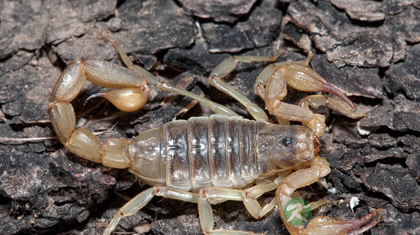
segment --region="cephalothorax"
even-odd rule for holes
[[[256,57],[249,56],[231,57],[223,62],[212,72],[209,80],[211,84],[230,95],[242,103],[257,121],[243,119],[226,107],[164,82],[159,82],[155,76],[138,66],[133,65],[119,45],[111,41],[114,46],[129,69],[105,61],[90,59],[81,59],[71,62],[60,77],[49,99],[49,112],[54,129],[59,139],[69,151],[81,157],[115,168],[127,168],[145,182],[153,186],[136,196],[120,209],[103,233],[110,234],[115,228],[121,218],[133,214],[142,208],[156,195],[198,204],[199,216],[203,234],[253,234],[252,232],[238,231],[215,230],[211,205],[230,200],[242,201],[249,212],[255,218],[260,218],[273,209],[277,203],[281,217],[290,234],[344,234],[350,231],[354,234],[362,233],[375,225],[381,220],[382,216],[377,216],[380,209],[360,219],[348,221],[327,217],[316,217],[307,226],[290,224],[284,216],[284,205],[295,195],[295,190],[313,183],[330,173],[329,163],[318,155],[319,143],[318,137],[323,134],[325,127],[323,115],[312,114],[308,107],[329,103],[332,108],[350,117],[362,117],[364,113],[352,111],[356,106],[336,88],[326,82],[314,71],[307,66],[308,61],[279,63],[270,66],[261,73],[255,84],[255,92],[265,100],[268,111],[281,121],[288,120],[300,121],[306,126],[294,126],[273,124],[269,123],[265,112],[227,84],[221,78],[227,75],[236,66],[237,62],[274,61],[277,57],[260,56]],[[107,139],[102,144],[95,135],[83,128],[76,129],[76,118],[71,102],[79,93],[85,80],[101,86],[117,89],[95,95],[107,98],[118,108],[124,111],[133,111],[142,107],[147,100],[149,92],[148,83],[160,89],[187,96],[197,100],[213,110],[217,115],[170,122],[159,128],[150,130],[131,140],[116,138]],[[300,107],[280,102],[286,94],[286,82],[296,88],[307,91],[325,91],[333,93],[343,99],[345,103],[322,95],[310,96],[303,99]],[[264,193],[276,189],[276,197],[262,208],[256,199]],[[327,199],[310,203],[311,208],[315,208],[325,204]]]

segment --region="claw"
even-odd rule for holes
[[[320,75],[310,68],[301,64],[294,62],[290,62],[286,64],[287,73],[286,78],[287,76],[287,83],[296,89],[303,91],[323,91],[335,95],[341,99],[350,106],[353,110],[357,110],[357,108],[353,102],[337,88],[331,84],[325,81]]]
[[[311,220],[308,225],[306,229],[301,234],[308,235],[314,234],[321,235],[331,235],[335,234],[340,235],[355,235],[360,234],[368,230],[373,227],[382,219],[384,215],[378,215],[382,208],[379,208],[373,212],[361,218],[348,221],[326,216],[321,217],[317,217]],[[370,221],[371,223],[365,224]]]

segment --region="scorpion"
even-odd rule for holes
[[[330,171],[328,162],[318,154],[320,144],[319,137],[325,133],[325,116],[313,113],[309,108],[327,104],[334,110],[353,118],[363,117],[364,113],[357,111],[356,106],[339,89],[328,83],[308,66],[311,56],[305,61],[275,63],[270,65],[257,77],[254,88],[256,93],[264,100],[268,112],[276,117],[281,124],[290,121],[300,121],[303,125],[282,125],[270,123],[266,112],[250,101],[223,80],[236,66],[238,62],[247,63],[258,61],[275,61],[282,53],[275,56],[232,56],[222,62],[210,74],[209,83],[239,101],[256,120],[250,120],[240,117],[227,107],[165,82],[161,82],[151,73],[139,66],[133,64],[120,45],[108,38],[104,37],[114,46],[127,68],[103,60],[83,58],[70,62],[59,78],[50,96],[48,110],[53,127],[61,143],[71,152],[83,158],[114,168],[127,168],[142,181],[152,186],[127,202],[113,217],[103,234],[108,235],[115,229],[121,218],[132,215],[141,209],[155,196],[160,196],[198,204],[199,221],[204,234],[256,234],[248,231],[229,231],[222,229],[213,229],[214,223],[211,205],[221,203],[229,200],[242,201],[250,215],[257,219],[263,217],[277,205],[282,220],[290,234],[359,234],[375,226],[384,216],[379,214],[381,208],[361,218],[349,221],[328,217],[316,217],[306,225],[294,225],[285,218],[284,212],[286,203],[298,195],[295,190],[309,185],[328,175]],[[120,110],[128,112],[140,109],[147,101],[150,90],[148,84],[163,90],[190,97],[210,108],[215,114],[209,117],[194,117],[187,120],[178,120],[167,123],[161,127],[149,130],[130,140],[119,138],[109,138],[102,143],[92,132],[82,127],[76,129],[76,120],[74,108],[70,102],[80,93],[85,80],[104,87],[116,89],[93,95],[106,98]],[[296,89],[306,91],[323,91],[336,95],[341,101],[322,95],[314,95],[306,97],[297,105],[288,104],[281,101],[287,93],[287,84]],[[261,206],[257,199],[263,194],[276,189],[275,196],[268,204]],[[317,208],[329,202],[324,199],[309,203],[310,208]]]

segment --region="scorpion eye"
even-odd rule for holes
[[[289,146],[293,145],[293,141],[294,139],[289,137],[288,138],[284,138],[282,139],[282,143],[285,147],[289,147]]]

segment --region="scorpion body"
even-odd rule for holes
[[[122,218],[133,214],[142,208],[155,196],[160,196],[198,204],[198,211],[201,228],[204,234],[256,234],[248,231],[229,231],[222,229],[213,229],[214,221],[211,205],[230,200],[242,201],[250,214],[255,218],[261,218],[278,205],[279,214],[289,232],[294,235],[303,234],[357,234],[362,233],[377,224],[384,216],[378,216],[380,208],[362,218],[349,221],[328,217],[317,217],[305,226],[291,224],[285,216],[284,211],[288,202],[296,195],[296,189],[310,185],[330,173],[329,163],[318,155],[319,138],[325,131],[325,117],[311,112],[309,108],[327,104],[333,109],[353,118],[363,117],[364,113],[354,110],[355,105],[338,90],[307,66],[309,61],[275,63],[264,70],[257,78],[254,89],[259,96],[265,100],[269,112],[277,117],[279,122],[290,120],[302,122],[303,126],[295,126],[270,124],[265,111],[253,103],[222,80],[240,62],[247,63],[255,61],[275,61],[278,56],[242,56],[230,57],[214,69],[209,78],[209,83],[238,100],[257,121],[243,119],[230,109],[168,83],[158,81],[155,76],[139,66],[134,65],[118,44],[108,39],[114,46],[129,69],[102,60],[81,58],[70,63],[59,79],[50,96],[48,111],[55,131],[61,143],[71,152],[83,158],[114,168],[127,168],[145,182],[152,186],[139,194],[120,208],[105,230],[103,235],[108,235],[114,230]],[[141,108],[146,102],[150,92],[147,83],[159,89],[190,97],[205,105],[217,114],[209,117],[200,117],[170,122],[161,127],[150,130],[131,140],[116,138],[106,139],[103,143],[89,130],[82,128],[76,128],[76,116],[71,102],[80,92],[86,80],[101,86],[116,89],[93,95],[106,98],[119,109],[128,112]],[[345,98],[343,102],[324,95],[314,95],[303,98],[299,107],[282,102],[286,94],[286,82],[298,89],[306,91],[326,91]],[[262,207],[257,200],[260,195],[277,189],[275,198]],[[310,203],[310,208],[318,208],[329,201],[325,199]]]
[[[132,139],[131,150],[131,162],[130,171],[149,184],[168,186],[181,190],[197,192],[201,189],[206,187],[243,188],[255,182],[255,180],[271,176],[282,170],[291,168],[314,156],[314,144],[318,142],[311,129],[300,126],[286,126],[276,125],[260,121],[253,121],[236,117],[228,117],[216,115],[209,117],[198,117],[170,122],[161,127],[150,130]]]

